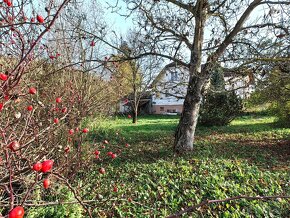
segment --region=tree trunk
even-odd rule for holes
[[[175,134],[174,151],[177,153],[182,153],[187,152],[193,150],[194,138],[198,117],[201,102],[202,98],[202,89],[206,79],[193,76],[189,81],[187,93],[184,102],[183,109],[179,123]]]
[[[133,123],[136,124],[137,124],[138,113],[138,109],[136,107],[133,112],[134,112],[133,117]]]

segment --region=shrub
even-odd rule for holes
[[[225,91],[221,92],[216,92],[218,93],[211,92],[206,95],[203,100],[200,111],[199,120],[199,124],[207,126],[220,126],[229,124],[233,119],[239,115],[242,111],[243,106],[242,105],[242,100],[233,92],[228,92]]]
[[[251,97],[250,103],[256,105],[262,104],[266,104],[265,103],[270,105],[269,109],[271,113],[278,117],[279,124],[283,126],[290,126],[290,94],[289,90],[290,86],[289,67],[286,62],[285,64],[280,64],[274,65],[272,70],[257,84],[257,88],[255,92]]]

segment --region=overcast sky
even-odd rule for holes
[[[106,21],[109,23],[111,28],[113,29],[117,32],[121,33],[122,35],[126,35],[127,31],[132,27],[132,22],[131,18],[126,18],[122,16],[117,14],[116,12],[112,12],[112,10],[110,9],[108,9],[108,4],[113,5],[115,5],[117,1],[115,0],[107,0],[103,2],[102,3],[105,14]],[[121,14],[126,14],[126,5],[122,2],[124,1],[119,0],[119,5],[117,10],[116,11]]]

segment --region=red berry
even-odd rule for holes
[[[128,198],[128,202],[132,202],[132,198]]]
[[[113,160],[114,159],[118,156],[117,155],[113,153],[111,156]]]
[[[2,73],[0,73],[0,80],[5,81],[9,78],[8,77],[6,74]]]
[[[129,147],[130,146],[127,142],[125,145],[125,147]]]
[[[35,22],[35,18],[31,18],[31,22],[34,23]]]
[[[27,108],[28,111],[32,111],[33,110],[33,106],[31,105],[30,104]]]
[[[24,216],[24,212],[25,214],[24,208],[22,206],[18,206],[14,208],[9,212],[8,218],[23,218]]]
[[[105,174],[105,169],[104,168],[100,168],[99,171],[100,172],[98,173]]]
[[[64,153],[68,153],[70,151],[70,147],[68,146],[67,146],[64,151],[66,152]]]
[[[43,185],[45,189],[49,188],[50,184],[50,180],[48,179],[44,179],[43,184]]]
[[[61,113],[66,113],[67,112],[67,108],[65,107],[64,108],[63,107],[61,111],[63,112]]]
[[[59,123],[59,119],[58,118],[54,118],[54,123],[57,124]]]
[[[130,115],[128,115],[129,120],[131,118],[133,117]]]
[[[76,132],[79,132],[79,128],[77,126],[75,129]]]
[[[84,128],[82,132],[84,133],[88,133],[89,131],[89,129],[88,128]]]
[[[0,103],[0,111],[3,109],[4,105],[3,103]]]
[[[113,189],[114,192],[118,192],[118,189],[115,185]]]
[[[29,88],[29,94],[36,94],[36,89],[34,87],[30,87],[32,88]]]
[[[42,162],[42,167],[41,171],[44,173],[48,172],[52,169],[53,165],[53,161],[51,160],[47,160]]]
[[[114,152],[109,152],[108,151],[107,156],[110,156],[111,157],[113,153]]]
[[[95,158],[98,159],[99,159],[99,155],[95,155]]]
[[[44,21],[44,19],[41,15],[37,15],[37,17],[36,17],[38,22],[41,23],[45,22]]]
[[[9,95],[5,95],[4,98],[7,102],[10,98],[10,96]]]
[[[60,103],[62,101],[61,97],[57,97],[59,98],[56,98],[56,103]]]
[[[33,170],[36,171],[41,171],[42,167],[42,163],[38,162],[33,165]]]
[[[20,148],[20,144],[16,141],[12,141],[14,142],[11,142],[8,146],[9,149],[14,152]]]
[[[104,144],[108,144],[110,143],[106,140],[104,140]]]
[[[99,155],[100,153],[101,152],[97,150],[93,153],[96,155]]]
[[[72,129],[70,129],[69,132],[70,135],[73,135],[74,134],[74,130]]]
[[[12,6],[12,2],[9,0],[6,2],[6,3],[8,7]]]
[[[91,47],[95,46],[95,42],[93,40],[90,44],[90,46],[93,46]]]

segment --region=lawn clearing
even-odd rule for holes
[[[94,217],[165,217],[183,208],[197,204],[206,199],[220,199],[242,195],[252,196],[275,195],[290,195],[290,175],[289,171],[290,161],[290,150],[289,139],[290,129],[274,127],[274,117],[257,117],[251,116],[241,117],[235,120],[227,127],[198,128],[195,153],[180,157],[174,157],[171,147],[175,128],[178,122],[178,116],[148,116],[140,117],[138,125],[132,124],[130,119],[117,117],[103,121],[95,121],[91,123],[91,130],[88,143],[100,142],[107,139],[110,143],[109,150],[114,150],[116,144],[123,146],[125,142],[130,144],[129,148],[123,149],[121,155],[112,162],[106,163],[106,174],[100,175],[98,171],[100,165],[96,164],[96,171],[87,177],[88,185],[81,187],[85,200],[96,200]],[[280,199],[268,201],[254,200],[250,201],[242,199],[230,202],[209,205],[198,209],[189,216],[196,217],[286,217],[290,214],[289,200]],[[118,192],[112,191],[114,186],[118,186]],[[120,141],[120,136],[126,139]],[[78,217],[82,217],[79,213]]]

